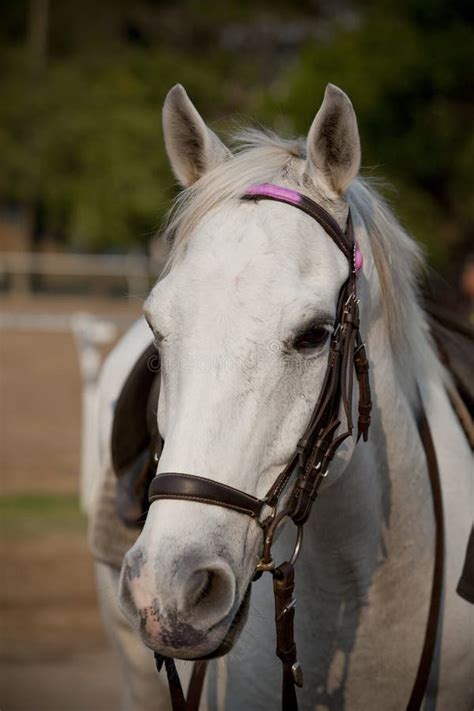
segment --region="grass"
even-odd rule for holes
[[[78,496],[68,494],[50,494],[34,493],[32,494],[11,494],[0,496],[0,535],[4,536],[19,535],[40,535],[57,532],[86,532],[86,518],[80,509]]]

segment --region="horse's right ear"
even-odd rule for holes
[[[165,145],[172,169],[179,182],[185,187],[189,187],[203,175],[230,157],[231,153],[214,133],[208,128],[181,85],[177,84],[167,94],[163,107],[163,129]]]
[[[305,173],[316,183],[320,182],[333,194],[339,195],[345,191],[359,171],[361,156],[360,141],[356,117],[351,101],[341,89],[329,83],[326,88],[324,99],[310,129],[307,140],[307,162]]]

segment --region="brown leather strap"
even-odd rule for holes
[[[149,491],[149,498],[150,502],[161,499],[175,499],[192,501],[225,507],[258,519],[266,502],[232,487],[206,478],[183,473],[161,473],[152,480]]]
[[[161,473],[152,481],[149,491],[149,503],[161,499],[177,499],[222,506],[257,519],[264,530],[264,554],[256,571],[271,570],[274,578],[275,615],[277,632],[277,654],[281,660],[283,672],[282,707],[284,711],[297,711],[295,685],[302,685],[302,672],[297,660],[293,626],[294,616],[294,564],[301,541],[302,526],[309,516],[321,482],[338,447],[352,432],[352,406],[353,372],[355,366],[359,387],[359,431],[366,440],[370,417],[370,390],[367,372],[368,364],[359,334],[359,317],[356,287],[356,245],[350,212],[345,233],[325,209],[305,196],[273,186],[267,186],[267,194],[250,192],[243,199],[274,199],[297,207],[315,219],[344,254],[349,261],[349,275],[339,292],[336,313],[336,328],[331,340],[327,367],[322,387],[309,422],[295,453],[262,500],[216,481],[184,473]],[[299,527],[298,541],[292,559],[275,569],[271,556],[271,545],[278,523],[289,515]],[[170,692],[174,696],[173,707],[174,711],[187,711],[182,691],[174,679],[175,669],[165,660],[168,677],[171,673]],[[299,475],[289,498],[289,507],[276,513],[279,500],[297,464]],[[337,435],[341,403],[347,419],[347,430]],[[273,507],[273,512],[264,522],[259,517],[265,505]],[[196,695],[199,704],[200,691]]]
[[[186,706],[186,701],[174,660],[173,658],[163,656],[158,653],[155,653],[155,662],[158,672],[160,672],[164,663],[167,676],[170,698],[173,711],[187,711]]]
[[[198,711],[202,694],[205,678],[207,667],[207,661],[196,661],[194,663],[193,670],[188,690],[187,703],[187,711]]]
[[[150,392],[160,368],[158,355],[155,347],[152,343],[143,352],[131,370],[123,386],[118,399],[115,405],[111,436],[111,452],[113,468],[118,476],[146,449],[150,435],[148,430],[147,413],[147,408]]]
[[[281,660],[283,669],[282,704],[283,711],[297,711],[295,685],[302,685],[302,675],[297,659],[294,638],[294,558],[274,569],[270,549],[277,522],[289,515],[301,529],[309,515],[319,487],[337,448],[352,432],[352,391],[354,366],[359,386],[358,436],[366,440],[370,423],[371,402],[367,359],[359,331],[359,318],[356,288],[356,244],[350,212],[345,233],[325,209],[303,195],[274,186],[267,194],[251,191],[242,198],[252,200],[271,199],[290,204],[304,211],[317,221],[346,256],[350,264],[349,275],[338,296],[336,327],[331,343],[326,372],[320,394],[305,432],[298,445],[297,451],[262,500],[216,481],[183,473],[162,473],[152,481],[149,492],[149,502],[164,498],[193,501],[222,506],[258,519],[264,529],[266,557],[259,564],[261,570],[271,570],[274,577],[275,615],[277,636],[277,654]],[[419,421],[419,429],[427,461],[432,491],[436,524],[435,558],[429,614],[422,653],[407,711],[418,711],[423,701],[433,659],[442,594],[444,551],[444,527],[440,478],[434,445],[426,416],[422,409]],[[204,681],[205,667],[195,665],[188,701],[185,699],[173,660],[156,655],[158,670],[165,663],[174,711],[197,711]],[[260,515],[265,504],[275,507],[297,464],[299,464],[299,475],[291,493],[289,508],[261,523]],[[336,435],[340,423],[338,419],[341,402],[347,419],[347,431]]]
[[[296,602],[293,597],[294,587],[294,566],[287,561],[273,571],[273,584],[275,607],[276,641],[276,654],[282,662],[282,711],[297,711],[298,707],[295,685],[301,687],[303,683],[302,671],[297,659],[296,645],[294,639],[294,619]]]
[[[311,474],[311,478],[317,479],[324,468],[329,462],[342,439],[338,439],[333,447],[333,438],[340,423],[337,419],[340,405],[340,376],[341,362],[344,340],[340,327],[336,327],[336,332],[333,336],[326,371],[320,393],[305,431],[298,443],[296,453],[271,487],[265,498],[270,505],[276,505],[280,496],[297,464],[299,465],[299,477],[291,496],[295,523],[304,522],[309,515],[311,504],[308,498],[310,491],[315,495],[320,482],[307,482],[303,487],[307,493],[302,493],[297,490],[303,482],[301,475],[304,471],[306,478]],[[338,300],[336,323],[341,324],[345,305],[349,297],[350,280],[343,285]]]
[[[436,453],[429,424],[422,405],[418,420],[418,427],[425,454],[430,481],[436,527],[435,542],[435,555],[430,605],[423,647],[413,688],[407,707],[407,711],[419,711],[425,695],[434,656],[441,605],[443,585],[444,567],[444,518],[440,475]]]
[[[365,344],[361,341],[360,332],[358,332],[356,342],[356,350],[354,354],[354,362],[359,388],[358,419],[358,428],[357,441],[362,437],[364,442],[368,440],[368,433],[371,421],[371,415],[372,405],[369,378],[369,363],[366,355]]]
[[[155,663],[158,671],[160,672],[164,663],[167,676],[169,690],[172,707],[172,711],[198,711],[200,703],[207,667],[207,661],[198,661],[194,663],[192,674],[190,681],[187,698],[185,697],[175,663],[174,659],[155,652]]]
[[[342,443],[352,432],[352,396],[354,359],[359,325],[358,304],[352,284],[348,279],[341,292],[338,302],[338,326],[332,340],[328,360],[328,364],[321,391],[310,421],[305,432],[298,445],[299,459],[299,474],[292,493],[289,506],[291,517],[295,524],[301,526],[307,521],[320,486],[335,453]],[[339,413],[342,402],[347,421],[347,429],[336,435],[340,424]]]

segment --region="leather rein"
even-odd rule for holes
[[[359,329],[359,301],[357,297],[357,273],[362,265],[362,255],[355,239],[351,215],[349,211],[345,232],[325,209],[306,196],[293,190],[270,184],[259,184],[248,189],[241,199],[253,201],[271,200],[294,206],[309,215],[320,224],[347,259],[349,266],[349,276],[340,289],[337,304],[335,328],[332,334],[326,370],[319,396],[305,431],[287,465],[262,499],[216,481],[186,473],[160,473],[152,480],[149,490],[149,503],[162,499],[188,500],[228,508],[253,518],[262,529],[263,551],[255,572],[254,581],[265,572],[270,572],[273,578],[277,646],[275,651],[282,664],[282,711],[296,711],[298,707],[295,687],[303,686],[303,677],[294,639],[294,566],[301,548],[304,525],[308,519],[319,489],[328,472],[330,464],[338,448],[353,433],[352,408],[354,371],[359,384],[357,438],[367,441],[372,407],[368,372],[369,365]],[[421,706],[432,661],[441,594],[442,568],[442,508],[436,506],[439,477],[432,439],[426,419],[423,414],[420,432],[428,462],[435,506],[437,529],[437,549],[429,618],[423,651],[408,710],[414,711]],[[173,711],[197,711],[202,693],[207,661],[195,660],[187,699],[184,694],[173,659],[154,653],[159,672],[164,663],[167,673]],[[276,531],[285,519],[291,519],[297,528],[296,544],[291,559],[277,566],[272,557],[272,545]],[[340,432],[340,416],[341,406],[348,427]],[[289,490],[290,479],[295,481]]]

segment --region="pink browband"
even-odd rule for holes
[[[256,197],[257,196],[264,196],[269,197],[286,202],[298,205],[302,203],[303,195],[292,189],[279,186],[269,183],[262,183],[251,186],[246,192],[247,195]]]

